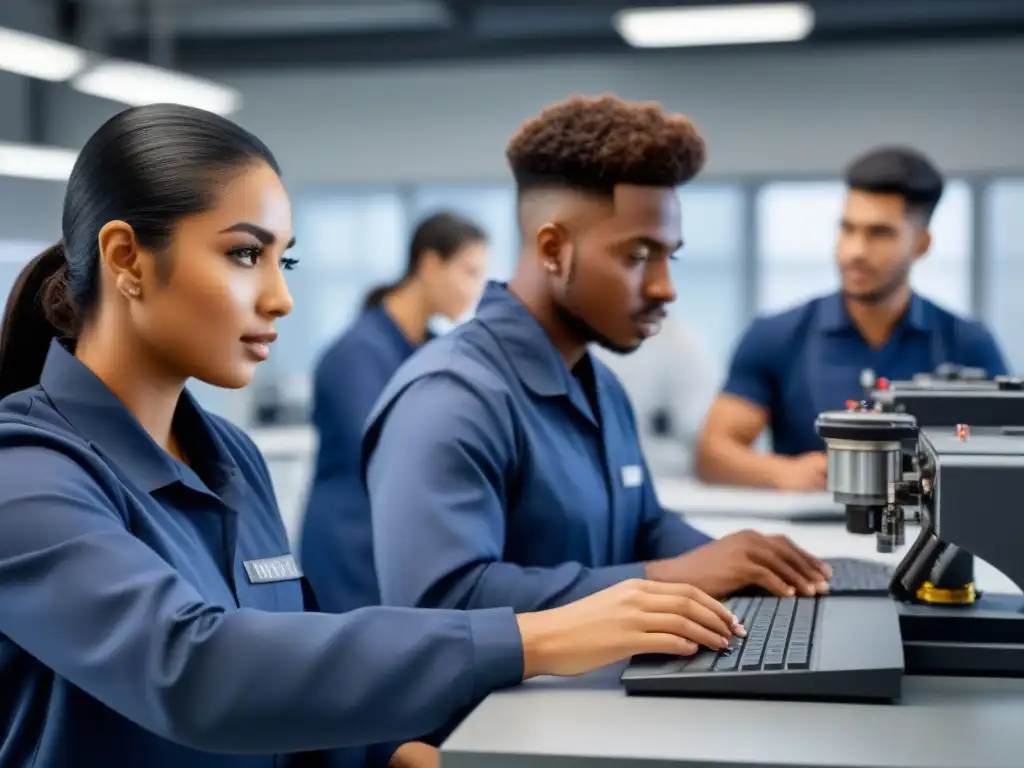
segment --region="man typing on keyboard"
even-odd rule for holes
[[[398,370],[370,415],[364,441],[364,470],[371,503],[375,563],[383,603],[406,606],[464,608],[510,606],[522,612],[559,606],[623,580],[638,578],[690,583],[720,597],[754,584],[780,596],[821,594],[831,573],[826,565],[786,539],[745,532],[714,541],[659,505],[639,445],[632,407],[616,377],[587,351],[591,342],[625,355],[657,332],[666,307],[675,297],[668,262],[682,246],[678,186],[696,175],[705,161],[705,144],[693,125],[681,115],[665,115],[657,105],[628,103],[608,95],[599,99],[574,98],[549,108],[521,128],[506,151],[517,182],[522,251],[514,279],[507,285],[489,284],[474,319],[421,349]]]

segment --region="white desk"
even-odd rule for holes
[[[1024,761],[1024,680],[909,677],[904,680],[902,702],[892,705],[684,698],[626,697],[617,681],[619,665],[583,678],[564,680],[541,678],[488,697],[441,746],[443,768],[787,768],[1020,768]]]
[[[835,502],[832,494],[825,492],[802,493],[743,487],[709,485],[692,478],[674,477],[655,477],[654,482],[659,501],[664,508],[691,516],[715,516],[749,518],[754,517],[773,520],[808,519],[826,519],[843,520],[844,508]]]
[[[538,678],[518,687],[491,695],[460,725],[441,747],[443,768],[770,768],[1020,768],[1024,763],[1024,680],[906,677],[900,704],[893,705],[626,696],[617,680],[622,664],[577,679]],[[791,522],[714,515],[688,516],[688,521],[715,537],[746,528],[787,535],[796,543],[822,557],[856,557],[895,564],[902,555],[875,552],[875,537],[847,534],[841,523]],[[1020,593],[1020,589],[988,564],[976,560],[976,582],[983,591]],[[918,529],[912,528],[906,532],[910,540]]]

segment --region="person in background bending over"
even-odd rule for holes
[[[437,750],[412,740],[443,727],[491,691],[539,674],[575,675],[641,653],[694,654],[699,644],[721,649],[739,628],[724,606],[692,586],[634,580],[557,610],[517,614],[509,608],[471,612],[370,607],[342,615],[315,613],[290,549],[265,462],[246,433],[200,408],[184,386],[193,377],[224,388],[243,388],[270,353],[277,321],[292,310],[284,272],[295,266],[290,205],[273,155],[257,138],[220,116],[179,105],[148,105],[117,113],[84,144],[69,177],[63,211],[63,240],[29,263],[14,285],[0,329],[0,733],[0,761],[9,766],[137,768],[320,768],[326,764],[358,768],[437,766]],[[377,745],[342,754],[334,748]]]
[[[630,402],[615,376],[587,351],[592,342],[626,354],[657,333],[675,293],[668,264],[682,246],[678,186],[692,179],[705,163],[705,142],[685,116],[667,114],[658,106],[609,97],[575,97],[550,107],[521,127],[506,150],[516,183],[522,247],[514,277],[507,285],[490,283],[473,319],[427,345],[395,372],[368,421],[364,447],[366,480],[371,503],[375,561],[383,602],[390,605],[458,608],[511,606],[523,611],[559,606],[632,577],[693,584],[718,597],[755,584],[778,594],[813,594],[826,588],[827,567],[786,539],[746,532],[714,541],[659,505],[639,442]]]
[[[848,190],[839,230],[836,252],[842,290],[781,313],[757,319],[739,341],[722,391],[710,409],[698,448],[698,472],[705,481],[808,491],[825,489],[827,461],[823,443],[813,428],[818,412],[844,407],[844,402],[863,399],[861,376],[866,369],[891,380],[905,380],[948,363],[985,369],[989,376],[1006,374],[1006,363],[992,335],[980,323],[960,317],[916,294],[909,283],[912,265],[927,254],[931,244],[930,221],[943,193],[944,179],[928,159],[910,148],[879,148],[852,161],[845,174]],[[765,427],[770,429],[774,453],[757,452],[753,445]]]
[[[302,528],[300,557],[302,566],[323,611],[342,612],[368,605],[376,605],[380,602],[373,560],[369,502],[360,474],[360,456],[363,427],[373,405],[397,367],[429,338],[428,319],[438,314],[455,321],[471,308],[483,286],[487,251],[485,233],[475,224],[452,213],[438,213],[419,223],[412,237],[406,274],[397,284],[376,288],[367,295],[362,312],[351,327],[327,348],[314,373],[313,423],[320,438],[315,473]]]
[[[664,476],[678,477],[693,475],[696,444],[708,409],[715,397],[721,382],[719,371],[706,352],[698,336],[688,324],[669,315],[663,322],[660,332],[630,354],[619,354],[595,344],[591,350],[621,381],[636,414],[640,443],[649,468],[655,477]]]

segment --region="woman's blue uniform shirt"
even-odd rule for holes
[[[351,327],[324,353],[315,371],[313,421],[320,439],[314,479],[303,523],[300,554],[302,567],[323,610],[338,613],[381,603],[374,567],[369,500],[360,474],[360,455],[363,429],[374,403],[393,374],[415,349],[382,307],[374,307],[363,312]]]
[[[754,321],[735,350],[723,391],[752,402],[768,411],[774,451],[785,456],[824,450],[824,444],[815,432],[814,423],[819,412],[843,408],[846,401],[863,399],[861,372],[866,369],[892,381],[911,379],[915,374],[932,372],[943,363],[982,368],[991,376],[1007,374],[1007,365],[992,335],[981,324],[960,317],[915,294],[909,307],[885,345],[877,349],[870,348],[848,316],[840,293],[823,296],[793,309]]]
[[[572,373],[540,325],[504,286],[490,283],[474,319],[419,350],[391,379],[368,424],[363,453],[372,511],[375,560],[383,603],[392,605],[458,608],[509,606],[523,612],[562,605],[632,577],[643,577],[645,561],[674,556],[708,542],[708,537],[659,505],[640,450],[632,408],[619,382],[609,370],[591,357],[598,408],[595,412],[580,381]]]
[[[303,590],[298,579],[253,584],[244,563],[288,555],[289,548],[263,459],[242,431],[204,412],[185,394],[175,416],[175,428],[195,472],[163,452],[111,392],[85,367],[55,342],[51,347],[40,385],[0,402],[0,766],[143,766],[150,768],[267,768],[294,765],[286,753],[411,738],[434,731],[490,690],[522,679],[522,647],[513,611],[425,613],[375,607],[345,615],[303,613]]]

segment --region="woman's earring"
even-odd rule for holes
[[[126,295],[132,298],[138,298],[141,293],[141,288],[139,284],[125,279],[121,279],[118,281],[120,290]]]

